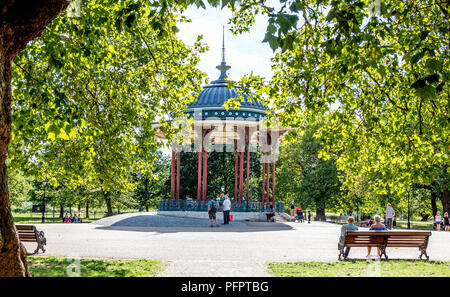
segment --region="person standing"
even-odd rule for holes
[[[441,224],[442,222],[440,213],[439,210],[436,214],[435,218],[435,222],[437,230],[438,231],[440,231]]]
[[[222,207],[223,211],[223,217],[224,223],[222,224],[229,224],[230,219],[231,203],[230,199],[229,198],[227,194],[225,197],[225,201],[224,199]]]
[[[210,201],[208,203],[208,212],[209,218],[211,222],[211,226],[209,227],[213,227],[213,221],[215,221],[216,225],[216,227],[219,227],[219,225],[217,221],[216,215],[217,209],[217,204],[213,197],[212,197]]]
[[[387,206],[385,214],[387,224],[387,228],[390,229],[392,229],[393,225],[393,221],[395,216],[395,212],[393,208],[392,208],[390,203],[388,203]]]
[[[295,203],[294,199],[293,198],[289,204],[291,217],[294,217]]]
[[[350,216],[347,220],[347,224],[343,225],[341,228],[340,242],[339,243],[339,244],[341,248],[344,242],[345,235],[347,231],[353,231],[358,230],[358,228],[355,224],[354,226],[354,217]],[[343,255],[345,260],[348,257],[351,247],[346,247]]]
[[[311,220],[311,213],[308,209],[308,224],[310,224]]]
[[[445,212],[444,215],[444,223],[445,231],[450,231],[450,222],[448,214],[448,212]]]

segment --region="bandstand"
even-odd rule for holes
[[[184,110],[185,118],[177,123],[184,126],[178,136],[171,140],[171,190],[170,199],[159,200],[158,213],[171,215],[206,218],[207,202],[212,197],[208,197],[208,152],[219,151],[233,152],[235,157],[234,194],[231,211],[235,220],[248,220],[261,218],[261,213],[270,209],[270,204],[278,212],[284,212],[284,203],[276,201],[276,188],[275,173],[278,145],[282,137],[288,132],[287,128],[276,127],[273,123],[269,125],[266,116],[267,107],[253,99],[251,95],[239,93],[237,88],[233,89],[228,88],[227,72],[231,67],[225,63],[225,49],[223,44],[222,51],[222,63],[216,67],[220,72],[219,78],[203,88],[194,101]],[[198,154],[197,194],[194,199],[180,199],[180,154],[182,150]],[[249,198],[250,158],[250,153],[260,153],[262,166],[261,183],[261,195],[257,200]],[[232,98],[237,98],[241,101],[239,108],[226,108],[223,103]],[[156,134],[159,139],[166,139],[160,124],[155,124]]]

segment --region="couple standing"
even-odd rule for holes
[[[212,197],[211,199],[208,203],[208,212],[209,218],[211,222],[211,226],[209,227],[213,227],[213,221],[215,221],[216,225],[216,227],[219,227],[216,216],[216,213],[219,207],[219,196],[217,202]],[[229,224],[230,220],[231,201],[230,200],[228,196],[229,195],[225,195],[225,198],[222,205],[223,217],[224,223],[222,224]]]

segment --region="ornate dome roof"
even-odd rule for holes
[[[218,80],[212,81],[211,84],[204,86],[202,91],[198,95],[196,100],[188,105],[185,112],[192,116],[195,109],[197,114],[197,110],[202,108],[202,114],[206,117],[210,116],[225,117],[233,116],[263,118],[267,109],[267,107],[253,99],[252,95],[244,94],[243,93],[244,101],[240,103],[239,109],[229,109],[229,111],[225,111],[224,103],[229,99],[234,98],[238,98],[239,95],[237,89],[229,89],[227,85],[228,80],[226,80],[227,72],[231,67],[225,64],[225,49],[223,44],[222,53],[222,61],[220,65],[216,67],[221,73]]]

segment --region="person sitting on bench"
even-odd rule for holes
[[[371,226],[369,230],[372,231],[386,231],[387,229],[385,225],[381,223],[381,216],[377,215],[374,216],[374,221],[375,221]],[[370,258],[371,254],[371,247],[368,247],[368,253],[366,257],[369,258]],[[381,256],[380,249],[381,248],[377,247],[377,252],[378,256]]]
[[[340,245],[344,244],[344,237],[346,232],[349,231],[353,231],[358,230],[358,228],[355,224],[354,226],[354,217],[350,216],[347,220],[347,224],[346,224],[341,227],[340,244]],[[344,252],[344,259],[346,259],[347,258],[351,248],[347,246]]]

